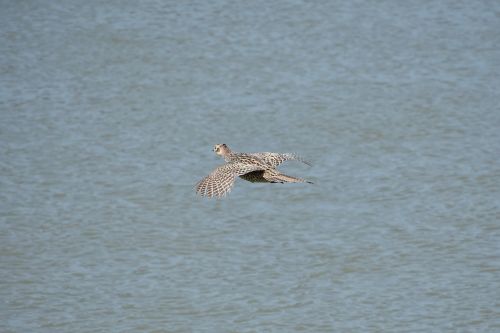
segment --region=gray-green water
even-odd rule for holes
[[[3,1],[0,5],[0,332],[500,332],[500,3],[493,1],[197,1]],[[299,152],[315,166],[288,163],[282,168],[286,173],[311,179],[315,184],[255,184],[239,181],[225,201],[208,200],[194,196],[193,185],[220,163],[211,150],[214,143],[226,143],[238,151]]]

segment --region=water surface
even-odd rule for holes
[[[500,332],[500,107],[500,5],[486,1],[451,1],[407,3],[395,1],[296,1],[284,3],[219,1],[182,3],[158,1],[136,2],[17,1],[0,4],[0,118],[0,332]],[[239,180],[228,198],[218,201],[196,197],[192,186],[221,162],[211,150],[214,143],[226,143],[237,151],[300,152],[314,167],[291,163],[282,166],[285,173],[314,180],[315,184],[253,184]]]

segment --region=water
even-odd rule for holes
[[[294,1],[269,3],[265,1],[147,2],[18,1],[1,3],[0,110],[0,332],[500,332],[500,92],[500,4],[491,1],[377,2]],[[312,168],[291,161],[281,168],[288,174],[313,180],[315,184],[253,184],[239,180],[228,198],[218,201],[196,197],[192,186],[220,163],[211,150],[214,143],[226,143],[238,151],[297,152],[313,163]]]

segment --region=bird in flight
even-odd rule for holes
[[[302,182],[313,183],[300,178],[284,175],[275,168],[285,161],[290,160],[297,160],[310,166],[311,164],[304,160],[296,154],[290,153],[273,153],[269,152],[253,153],[240,153],[234,152],[225,144],[216,144],[213,149],[214,152],[225,159],[226,163],[216,168],[207,176],[197,183],[196,188],[196,192],[202,196],[222,198],[229,193],[234,183],[237,176],[249,182],[274,183],[297,183]]]

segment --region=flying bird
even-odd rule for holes
[[[234,184],[235,180],[238,176],[243,179],[250,182],[271,183],[297,183],[302,182],[313,183],[300,178],[284,175],[275,168],[285,161],[290,160],[296,160],[301,162],[310,166],[311,164],[304,160],[298,155],[291,153],[273,153],[269,152],[253,153],[240,153],[234,152],[225,144],[216,144],[213,149],[214,152],[225,159],[226,163],[216,168],[207,176],[197,183],[196,188],[196,192],[202,196],[221,198],[228,194]]]

